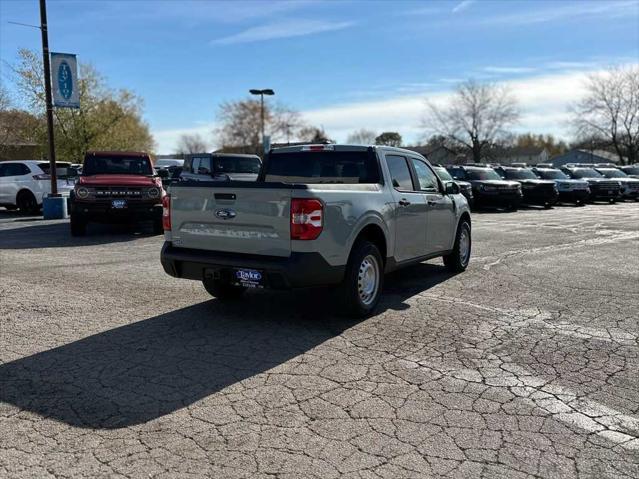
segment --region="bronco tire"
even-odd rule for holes
[[[457,273],[465,271],[468,265],[470,259],[472,242],[471,237],[471,231],[470,224],[465,220],[459,224],[456,234],[453,250],[450,254],[443,257],[444,265],[451,271]]]
[[[370,315],[378,304],[383,287],[384,273],[383,259],[376,245],[368,241],[360,241],[355,244],[349,258],[346,268],[344,280],[338,289],[344,313],[350,316],[360,318]]]
[[[76,214],[72,213],[70,216],[70,225],[71,235],[75,237],[82,236],[86,235],[87,221],[81,217]]]
[[[231,300],[240,298],[244,293],[246,288],[210,279],[206,279],[202,281],[204,287],[209,294],[220,300]]]

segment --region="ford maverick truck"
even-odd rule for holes
[[[361,317],[371,313],[380,299],[385,273],[412,264],[440,256],[451,271],[460,272],[467,268],[471,252],[471,218],[467,202],[455,182],[442,182],[425,158],[416,153],[398,148],[337,145],[292,146],[272,150],[266,157],[257,181],[181,181],[172,184],[163,202],[165,241],[161,254],[162,267],[170,276],[201,281],[210,294],[221,299],[238,297],[248,288],[269,288],[280,289],[327,286],[335,286],[347,314]]]

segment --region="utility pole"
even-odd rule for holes
[[[54,136],[53,119],[53,111],[51,86],[50,58],[49,53],[47,23],[46,4],[46,0],[39,0],[40,10],[42,42],[43,57],[46,110],[49,149],[50,176],[51,182],[51,197],[58,197],[57,186],[57,177]]]

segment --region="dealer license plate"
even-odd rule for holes
[[[264,288],[263,273],[259,271],[255,270],[247,269],[237,269],[233,271],[234,279],[234,283],[237,285],[249,288]]]

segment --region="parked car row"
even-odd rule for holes
[[[475,207],[493,206],[516,210],[520,204],[537,205],[549,208],[559,202],[566,202],[582,205],[587,202],[606,201],[613,203],[619,200],[639,200],[639,178],[628,175],[624,169],[608,165],[571,164],[558,168],[543,164],[533,167],[472,164],[440,167],[436,170],[444,178],[450,177],[461,183],[470,183],[472,191],[465,194],[470,204]],[[639,171],[639,166],[624,167],[630,172]]]

